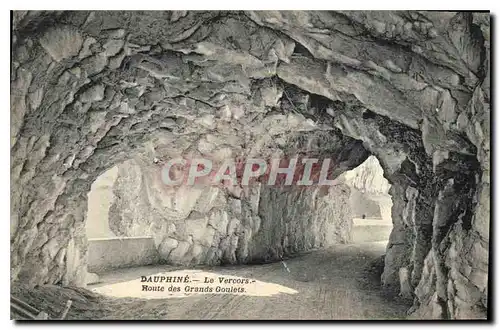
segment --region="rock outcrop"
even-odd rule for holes
[[[408,294],[414,299],[413,316],[429,318],[485,318],[487,310],[490,212],[490,13],[458,12],[335,12],[329,11],[201,12],[44,12],[13,13],[11,89],[11,278],[32,286],[39,284],[85,284],[86,270],[85,214],[90,186],[100,174],[119,163],[134,158],[146,161],[173,155],[169,146],[179,150],[217,139],[246,155],[261,154],[267,142],[287,145],[286,135],[302,132],[322,132],[332,139],[318,145],[338,161],[336,175],[360,165],[370,153],[378,159],[391,186],[393,230],[387,250],[383,280],[385,287]],[[314,245],[315,234],[303,233],[304,243]],[[278,202],[286,196],[268,190],[268,196]],[[272,206],[263,216],[278,219]],[[307,231],[315,222],[305,216]],[[290,207],[288,215],[303,215]],[[276,242],[275,252],[285,245]],[[302,201],[306,204],[313,200],[306,196]],[[270,243],[271,236],[259,240]]]

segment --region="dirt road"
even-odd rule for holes
[[[379,274],[372,264],[384,253],[385,243],[364,243],[366,244],[339,245],[324,251],[316,251],[279,263],[260,265],[203,268],[204,272],[218,276],[228,275],[252,279],[268,284],[272,291],[272,284],[278,289],[266,296],[259,296],[259,293],[238,295],[230,294],[192,294],[188,296],[142,300],[139,305],[137,299],[112,299],[119,304],[122,311],[116,310],[115,317],[131,319],[159,318],[168,319],[189,319],[193,320],[206,319],[403,319],[409,306],[399,299],[386,296],[380,289]],[[131,287],[143,276],[174,271],[173,267],[163,266],[155,266],[121,270],[101,275],[102,283],[88,288],[101,293],[115,291],[120,282],[127,287]],[[125,308],[128,301],[135,303],[133,308]]]

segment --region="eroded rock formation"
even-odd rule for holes
[[[378,159],[391,186],[393,230],[387,250],[383,280],[385,287],[407,293],[414,299],[413,317],[478,318],[486,316],[490,209],[490,30],[489,13],[419,12],[275,12],[13,12],[11,91],[11,277],[29,284],[84,284],[86,259],[85,216],[90,185],[104,171],[133,157],[149,162],[173,155],[154,146],[198,146],[203,141],[237,135],[242,140],[224,140],[243,154],[261,153],[267,142],[280,143],[282,136],[305,131],[326,132],[335,141],[319,145],[334,155],[338,164],[337,175],[362,163],[370,153]],[[268,191],[270,199],[285,198]]]

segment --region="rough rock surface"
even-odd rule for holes
[[[245,145],[257,136],[278,140],[271,128],[280,129],[284,120],[296,131],[304,128],[329,131],[344,138],[332,146],[347,163],[338,172],[350,170],[364,161],[357,147],[377,157],[391,186],[393,230],[387,250],[383,280],[386,287],[410,293],[414,299],[413,316],[443,318],[482,318],[486,317],[490,215],[490,13],[420,12],[325,12],[272,11],[262,12],[34,12],[14,12],[11,75],[11,278],[33,285],[46,283],[79,285],[85,282],[86,253],[85,220],[87,194],[94,179],[117,163],[136,157],[154,158],[150,146],[160,144],[190,145],[230,126],[232,131],[251,131],[242,143],[246,154],[262,150]]]

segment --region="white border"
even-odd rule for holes
[[[5,289],[10,285],[10,254],[6,254],[10,249],[10,166],[7,160],[10,159],[10,104],[9,100],[10,96],[10,67],[10,57],[9,53],[10,45],[10,10],[42,9],[51,10],[82,10],[87,9],[112,10],[178,10],[185,9],[210,10],[231,9],[244,10],[248,9],[313,10],[327,9],[344,10],[385,10],[389,9],[406,10],[491,10],[493,14],[498,12],[499,1],[438,1],[434,0],[404,1],[375,1],[371,0],[341,1],[294,0],[284,1],[257,0],[247,1],[243,3],[235,1],[196,1],[192,0],[172,1],[138,1],[134,2],[99,0],[70,1],[66,0],[25,0],[21,1],[2,1],[2,16],[0,32],[5,49],[2,53],[1,65],[2,89],[2,99],[3,109],[0,113],[1,134],[0,145],[3,157],[0,166],[1,190],[1,217],[4,229],[0,232],[4,235],[0,254],[3,264],[0,281]],[[337,328],[380,327],[398,327],[404,325],[422,326],[437,329],[443,326],[456,326],[458,323],[434,323],[430,324],[416,323],[381,323],[353,323],[271,323],[267,324],[253,323],[189,323],[183,324],[166,322],[162,323],[148,324],[153,327],[173,329],[198,326],[212,328],[246,326],[262,328],[273,327],[308,326],[324,326]],[[10,321],[10,304],[5,293],[0,306],[2,326],[10,328],[15,326],[14,322]],[[139,329],[147,323],[128,323],[100,324],[82,322],[77,325],[84,325],[103,329],[110,326],[126,326]],[[498,246],[500,225],[498,221],[491,236]],[[500,205],[500,196],[495,188],[495,200],[492,205]],[[499,255],[495,254],[494,263],[498,272]],[[498,64],[498,48],[492,61]],[[495,159],[495,173],[499,173],[499,163]],[[494,311],[494,316],[499,317],[497,302]],[[498,295],[498,290],[494,291],[493,296],[496,302]],[[490,94],[498,96],[496,87]],[[497,28],[490,35],[497,36]],[[42,327],[52,327],[55,323],[51,323]],[[64,323],[63,327],[73,324]],[[491,146],[495,147],[496,143],[492,142]],[[490,42],[495,44],[496,38]],[[497,134],[492,133],[495,139]],[[499,285],[494,285],[495,290]],[[497,220],[492,218],[493,223]]]

